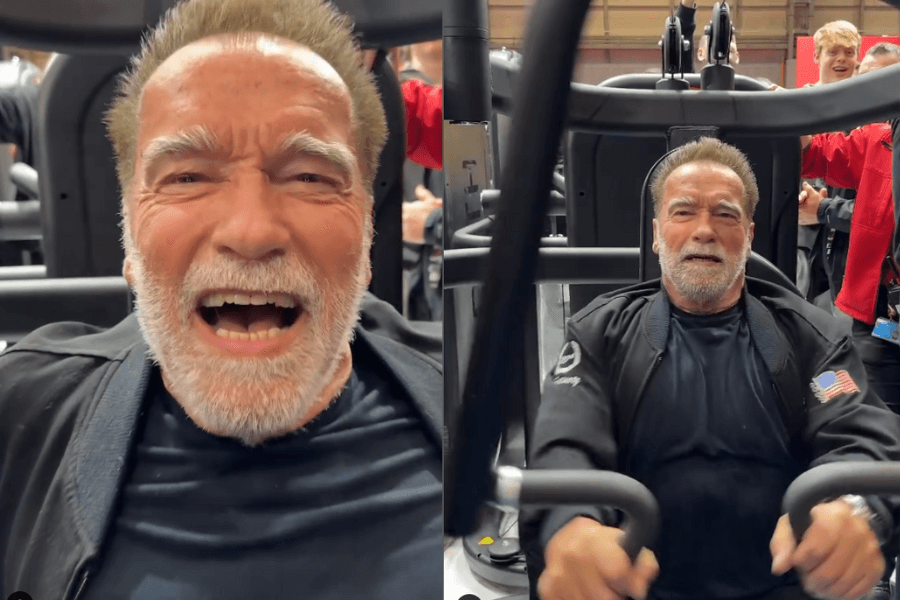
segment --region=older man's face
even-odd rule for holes
[[[321,411],[341,388],[340,372],[349,370],[349,342],[370,273],[368,259],[368,202],[356,156],[350,96],[335,72],[314,53],[288,42],[266,42],[253,49],[232,49],[204,40],[179,50],[156,71],[144,90],[129,219],[134,250],[126,260],[126,276],[135,288],[141,326],[162,371],[166,387],[202,429],[254,444],[293,430]]]
[[[884,54],[876,56],[869,55],[865,56],[859,65],[858,74],[861,75],[879,70],[886,67],[891,66],[900,62],[900,58],[892,54]]]
[[[686,164],[674,170],[666,180],[663,197],[658,216],[653,222],[655,251],[659,254],[663,281],[670,298],[680,308],[691,313],[716,313],[728,308],[739,300],[744,280],[744,269],[750,253],[754,227],[747,215],[743,200],[744,184],[734,172],[720,164],[705,161]]]

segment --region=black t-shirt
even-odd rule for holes
[[[100,570],[88,583],[86,600],[227,600],[231,599],[350,600],[440,599],[442,586],[442,522],[440,454],[411,403],[354,352],[354,372],[340,397],[306,429],[250,449],[235,440],[211,435],[198,428],[165,389],[157,372],[151,385],[144,428]]]
[[[665,359],[651,380],[639,406],[628,447],[631,457],[628,474],[647,486],[657,499],[661,513],[661,532],[655,551],[661,571],[651,590],[651,597],[665,600],[745,598],[797,580],[792,573],[778,578],[772,576],[769,543],[779,517],[782,497],[789,484],[801,471],[791,456],[789,435],[777,406],[770,375],[752,342],[742,303],[727,312],[710,316],[689,315],[673,307]]]

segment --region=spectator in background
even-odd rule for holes
[[[889,123],[874,123],[856,129],[849,133],[829,133],[803,137],[803,177],[823,177],[826,184],[851,187],[859,191],[850,199],[831,197],[827,189],[816,190],[805,182],[800,197],[799,221],[801,225],[826,225],[824,259],[831,286],[831,297],[837,309],[852,318],[852,339],[862,358],[870,386],[894,413],[900,414],[900,347],[894,342],[872,336],[876,319],[890,317],[885,283],[895,274],[885,256],[895,253],[891,243],[895,222],[891,188],[892,150],[892,131]],[[859,65],[858,73],[862,76],[900,61],[900,46],[881,42],[870,49]],[[887,575],[880,587],[888,589]]]
[[[847,21],[840,20],[824,24],[813,36],[815,49],[814,60],[819,67],[819,80],[813,86],[831,83],[848,79],[854,75],[857,66],[861,40],[858,30],[853,24]]]
[[[50,53],[7,47],[2,52],[4,66],[0,71],[9,76],[0,76],[0,144],[11,144],[15,146],[14,160],[33,166],[35,161],[34,138],[38,99],[41,77],[52,56]]]
[[[0,201],[29,199],[26,194],[17,190],[10,180],[10,170],[13,163],[22,162],[34,168],[36,161],[36,128],[40,82],[44,71],[52,57],[50,53],[5,46],[0,54],[3,60],[0,64]],[[0,245],[0,266],[14,266],[43,263],[43,258],[40,242],[35,240],[9,240]]]
[[[797,286],[806,295],[807,299],[826,310],[831,310],[840,286],[834,286],[843,276],[836,278],[829,268],[835,265],[833,255],[846,255],[848,239],[837,236],[834,228],[826,229],[815,223],[807,224],[801,222],[798,234]],[[835,21],[824,24],[814,35],[814,60],[819,68],[819,80],[804,87],[821,85],[846,80],[853,76],[857,66],[861,38],[856,27],[847,21]],[[826,194],[835,201],[834,208],[854,199],[857,193],[854,189],[830,188]],[[826,182],[820,181],[809,182],[814,188],[821,188]]]
[[[882,68],[896,64],[900,61],[900,46],[886,42],[881,42],[871,47],[857,67],[858,74],[861,75],[878,70]]]
[[[413,320],[440,320],[442,316],[442,245],[440,237],[442,221],[442,201],[444,182],[441,164],[429,164],[410,155],[404,167],[404,189],[405,201],[403,207],[404,273],[404,303],[406,316]],[[442,51],[442,39],[409,46],[408,60],[399,74],[404,87],[404,95],[415,90],[441,89],[443,56]],[[408,139],[413,141],[416,131],[408,131]],[[437,122],[438,126],[442,125],[442,114]]]
[[[833,303],[841,289],[843,282],[850,237],[850,227],[855,205],[855,193],[845,193],[838,195],[830,195],[827,187],[821,187],[817,190],[808,182],[804,182],[799,198],[799,224],[803,226],[825,226],[820,235],[821,241],[819,249],[822,257],[830,291],[829,300]],[[900,46],[887,43],[879,43],[871,48],[859,64],[858,75],[863,75],[900,62]]]

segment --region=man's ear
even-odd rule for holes
[[[815,64],[819,64],[820,60],[820,51],[818,50],[817,49],[814,53],[814,62]]]
[[[659,255],[659,242],[658,244],[659,235],[658,231],[659,223],[658,219],[654,218],[652,221],[653,232],[653,236],[652,249],[655,254]]]
[[[123,276],[128,284],[132,289],[134,288],[133,281],[134,280],[133,275],[131,259],[129,257],[125,257],[123,265]]]
[[[755,222],[751,222],[750,224],[749,231],[748,235],[751,242],[752,243],[754,235],[755,227]]]

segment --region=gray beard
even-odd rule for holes
[[[661,235],[658,240],[660,266],[663,276],[668,277],[681,296],[701,307],[713,307],[744,272],[751,248],[749,236],[746,240],[743,255],[735,258],[726,257],[719,267],[713,268],[686,263],[681,260],[686,255],[696,253],[693,250],[676,255],[666,245]]]
[[[137,316],[153,360],[160,366],[167,388],[200,428],[216,435],[235,438],[250,447],[297,429],[298,424],[320,400],[324,389],[334,378],[344,349],[350,346],[359,317],[360,305],[367,287],[365,263],[369,253],[363,249],[360,263],[346,289],[321,289],[309,269],[295,258],[278,259],[263,266],[220,263],[212,267],[192,267],[179,290],[168,289],[147,273],[142,257],[135,251],[132,256]],[[189,318],[195,314],[195,303],[199,290],[222,287],[290,292],[301,298],[308,321],[298,333],[298,338],[281,356],[258,358],[227,358],[213,355],[191,330]]]

